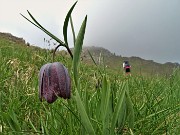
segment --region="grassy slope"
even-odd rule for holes
[[[107,50],[101,47],[84,47],[84,52],[82,56],[83,56],[85,62],[90,62],[88,54],[87,49],[90,51],[97,61],[98,63],[99,61],[99,56],[104,57],[105,61],[104,62],[109,68],[113,70],[117,73],[117,72],[122,74],[123,69],[122,66],[123,61],[128,60],[130,63],[132,67],[132,72],[133,74],[137,74],[145,76],[152,76],[157,75],[164,76],[172,74],[173,70],[177,65],[174,63],[167,63],[163,64],[157,63],[151,60],[145,60],[141,58],[137,57],[127,57],[117,56],[114,54],[113,54]]]
[[[63,104],[68,104],[61,99],[60,99],[55,103],[50,106],[46,103],[41,103],[38,98],[38,71],[42,65],[51,61],[51,53],[38,48],[25,46],[19,42],[17,43],[4,37],[0,37],[0,91],[1,89],[0,98],[0,111],[1,115],[0,120],[0,134],[34,134],[43,132],[47,134],[85,134],[83,128],[77,119]],[[126,80],[128,81],[130,94],[134,105],[135,119],[135,127],[133,131],[136,134],[157,134],[155,135],[164,134],[178,134],[180,131],[178,127],[180,123],[179,113],[180,109],[180,95],[179,91],[180,87],[180,72],[178,71],[174,73],[171,77],[165,78],[152,77],[147,79],[141,76],[133,76],[129,78],[123,77],[112,73],[109,69],[108,72],[111,84],[111,90],[115,90],[119,89],[120,83]],[[82,93],[81,91],[82,100],[87,110],[89,117],[92,117],[93,126],[97,134],[101,134],[101,125],[94,121],[94,120],[98,119],[95,112],[97,107],[94,101],[90,100],[94,94],[96,82],[99,77],[95,66],[84,64],[80,68]],[[71,72],[71,59],[62,56],[56,57],[56,61],[61,61]],[[71,108],[78,117],[81,117],[76,113],[78,112],[76,107],[73,102]],[[126,127],[124,130],[124,134],[128,134]],[[114,99],[115,104],[117,99]]]

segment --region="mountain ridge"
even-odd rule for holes
[[[173,71],[174,68],[180,67],[180,65],[177,63],[168,62],[163,64],[156,62],[155,62],[152,60],[146,60],[142,58],[136,56],[128,57],[124,57],[120,55],[116,55],[115,53],[112,53],[108,50],[102,47],[88,46],[89,47],[84,46],[83,49],[82,55],[85,56],[85,62],[88,56],[88,52],[86,51],[89,51],[96,61],[98,64],[100,57],[104,57],[105,58],[105,62],[104,64],[115,70],[123,71],[123,69],[122,65],[124,61],[129,61],[130,64],[132,68],[132,72],[136,73],[137,74],[145,74],[149,75],[153,74],[166,75],[170,75]]]
[[[167,62],[163,64],[156,62],[155,62],[152,60],[146,60],[142,58],[136,56],[126,57],[120,55],[116,55],[116,54],[109,51],[109,50],[102,47],[88,46],[83,46],[81,57],[81,59],[84,63],[93,64],[92,60],[89,54],[89,52],[90,52],[95,61],[98,65],[104,65],[112,70],[122,73],[123,72],[123,68],[122,65],[123,61],[129,61],[131,66],[132,66],[132,73],[138,74],[149,75],[155,75],[153,74],[162,75],[168,75],[172,74],[174,68],[180,67],[180,64],[178,63]],[[30,47],[35,47],[37,46],[33,46],[28,43],[22,38],[16,37],[9,33],[4,33],[0,32],[0,36],[1,38],[5,38],[10,41]],[[41,48],[39,47],[37,47],[37,48]]]

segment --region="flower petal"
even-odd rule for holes
[[[53,103],[57,98],[56,94],[55,94],[53,86],[54,84],[54,82],[52,82],[53,74],[51,73],[51,69],[52,63],[50,63],[50,64],[46,66],[45,71],[45,73],[43,79],[43,84],[44,82],[43,89],[43,96],[48,103]]]
[[[70,78],[68,72],[68,71],[64,65],[58,62],[53,62],[55,63],[49,63],[42,66],[40,70],[39,77],[39,97],[42,102],[42,98],[44,98],[48,103],[52,103],[57,100],[57,96],[62,97],[65,99],[70,98],[70,93],[71,85]]]
[[[43,65],[40,70],[39,75],[39,95],[40,101],[42,101],[43,93],[43,84],[44,86],[43,78],[45,70],[45,68],[49,65],[51,64],[49,63],[44,65]]]
[[[56,65],[56,69],[58,77],[59,87],[60,92],[59,90],[58,95],[59,96],[65,98],[63,99],[70,98],[70,78],[67,70],[66,67],[64,67],[61,63],[57,62],[53,63]]]

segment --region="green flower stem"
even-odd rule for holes
[[[74,28],[73,23],[72,16],[70,16],[70,22],[73,35],[74,46],[75,46],[76,38]]]
[[[73,59],[73,55],[69,47],[67,46],[66,48],[72,59]]]
[[[61,44],[59,44],[55,49],[53,52],[53,61],[54,63],[55,54],[57,50],[60,46],[62,46],[66,47],[66,48],[72,59],[73,59],[73,55],[69,47],[67,46],[65,46]]]

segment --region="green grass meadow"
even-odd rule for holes
[[[72,62],[71,58],[60,54],[56,55],[55,60],[63,63],[68,68],[71,78],[72,90],[71,99],[67,100],[60,98],[55,102],[49,105],[46,101],[41,102],[39,99],[38,85],[38,76],[40,68],[45,64],[52,61],[52,55],[51,51],[45,50],[35,47],[31,47],[20,44],[4,38],[0,38],[0,134],[5,135],[31,135],[40,134],[49,135],[94,135],[115,135],[119,134],[132,135],[176,135],[180,134],[180,70],[176,68],[171,76],[160,77],[156,76],[146,77],[133,74],[129,76],[112,72],[107,68],[94,65],[90,65],[80,62],[78,73],[79,73],[77,86],[73,77]]]
[[[41,49],[37,47],[30,46],[24,42],[16,42],[19,40],[12,40],[12,36],[4,37],[0,35],[0,121],[0,134],[5,135],[42,135],[117,135],[121,134],[128,135],[176,135],[180,134],[180,84],[180,70],[175,68],[171,75],[161,76],[146,76],[135,74],[126,76],[121,70],[114,71],[104,63],[105,57],[100,58],[102,60],[100,65],[96,63],[91,52],[89,52],[89,57],[94,64],[89,64],[81,60],[81,55],[87,20],[87,15],[85,18],[76,37],[71,14],[77,2],[76,1],[67,14],[64,22],[63,29],[64,42],[44,28],[32,15],[29,11],[27,11],[31,19],[28,18],[21,14],[25,19],[48,35],[60,44],[53,50]],[[41,102],[39,99],[39,75],[39,71],[43,65],[55,61],[60,62],[67,68],[71,79],[71,98],[66,100],[61,98],[49,105],[45,100]],[[73,53],[69,46],[67,37],[68,25],[70,19],[70,22],[73,36],[74,46]],[[70,55],[55,51],[60,46],[64,46]],[[47,84],[48,90],[53,90]],[[57,80],[52,76],[48,77]],[[57,52],[55,57],[53,55]],[[49,70],[46,72],[49,74]]]

